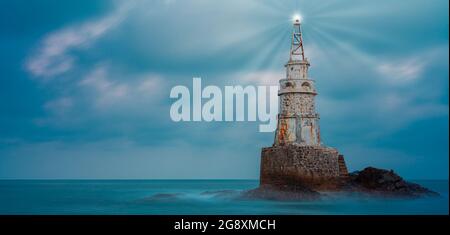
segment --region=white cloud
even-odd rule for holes
[[[429,67],[436,63],[449,63],[441,60],[444,58],[448,58],[448,45],[441,45],[426,50],[420,51],[412,56],[394,59],[386,59],[380,60],[385,62],[380,63],[375,67],[375,71],[384,79],[382,80],[390,83],[388,84],[396,85],[405,84],[422,79],[423,79]]]
[[[76,60],[75,56],[71,54],[71,50],[84,48],[94,42],[99,38],[118,25],[119,25],[126,16],[131,4],[123,4],[110,14],[102,18],[77,25],[67,27],[51,33],[42,40],[39,47],[35,51],[26,61],[26,69],[33,75],[37,77],[50,78],[68,71],[73,68]]]
[[[412,123],[434,118],[449,117],[448,105],[442,98],[448,93],[443,85],[449,77],[436,76],[434,69],[438,66],[444,66],[445,60],[448,56],[448,45],[425,49],[412,56],[379,59],[379,61],[388,61],[378,65],[374,63],[374,70],[367,70],[359,69],[355,66],[349,80],[332,86],[327,82],[323,82],[324,75],[319,80],[319,95],[317,99],[317,106],[322,122],[333,136],[340,136],[336,139],[351,135],[369,141],[374,141],[406,128],[411,128]],[[325,88],[332,92],[324,92],[323,86],[330,86]],[[340,96],[334,96],[332,91],[336,91]],[[360,65],[356,61],[353,65]]]
[[[108,118],[112,118],[119,122],[129,122],[130,118],[134,120],[138,118],[150,120],[153,119],[161,120],[166,113],[167,108],[163,109],[163,101],[166,84],[161,76],[153,73],[125,74],[119,71],[112,72],[110,66],[106,64],[102,64],[96,66],[74,85],[68,84],[68,88],[60,96],[46,102],[42,107],[46,112],[44,116],[34,119],[34,123],[39,126],[55,126],[59,128],[69,128],[78,127]]]
[[[68,110],[73,107],[73,102],[72,98],[68,97],[60,97],[60,98],[53,100],[50,101],[44,104],[44,108],[49,111],[57,115],[57,116],[61,116],[67,113]]]
[[[328,131],[337,134],[350,135],[350,133],[358,139],[375,140],[389,135],[410,125],[416,121],[439,117],[444,117],[449,115],[447,104],[442,104],[433,99],[423,100],[422,91],[408,93],[391,89],[386,91],[374,93],[370,93],[348,99],[339,100],[322,95],[318,97],[318,102],[317,106],[321,115],[321,120],[335,125],[330,125]]]
[[[79,86],[86,92],[92,101],[96,108],[107,109],[113,107],[121,107],[139,104],[158,101],[161,97],[161,91],[164,85],[161,76],[154,74],[132,75],[125,75],[128,79],[119,79],[120,75],[115,75],[109,71],[110,67],[107,65],[98,65],[79,82]]]
[[[103,107],[113,104],[122,99],[126,98],[130,93],[130,88],[128,84],[116,82],[112,81],[108,79],[107,68],[102,66],[96,68],[85,77],[80,83],[81,86],[86,87],[93,90],[95,94],[96,100],[96,105]]]
[[[143,92],[154,93],[158,91],[160,87],[159,86],[161,85],[161,81],[157,75],[147,75],[146,78],[145,77],[143,81],[141,81],[137,88],[138,91]]]
[[[390,63],[386,63],[380,64],[377,68],[377,70],[381,75],[386,77],[387,81],[394,83],[399,83],[413,81],[420,78],[426,66],[426,61],[422,59],[416,58],[411,58],[404,60]]]
[[[246,72],[238,73],[231,76],[233,76],[241,82],[245,83],[245,84],[249,83],[255,85],[278,85],[280,79],[284,79],[285,75],[282,71],[254,71],[252,72]]]

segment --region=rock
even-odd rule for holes
[[[380,169],[372,167],[368,167],[363,170],[351,173],[350,173],[346,184],[343,188],[347,191],[356,191],[373,194],[384,196],[409,196],[438,195],[437,193],[430,190],[417,184],[406,181],[392,170],[388,170]]]
[[[358,171],[348,174],[349,177],[341,178],[332,192],[357,192],[367,196],[398,197],[409,197],[432,196],[437,196],[439,194],[417,184],[406,181],[392,170],[385,170],[372,167],[368,167],[361,171]],[[260,187],[243,193],[242,198],[251,199],[259,199],[283,201],[297,201],[314,200],[318,199],[327,194],[321,194],[322,190],[311,186],[293,182],[289,182],[285,184],[271,185],[260,185]]]

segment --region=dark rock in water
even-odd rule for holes
[[[388,170],[373,168],[375,167],[368,167],[363,170],[355,172],[349,174],[347,182],[343,189],[347,191],[356,191],[380,195],[385,196],[411,196],[434,195],[438,195],[437,193],[430,190],[417,184],[406,181],[392,170],[388,171]]]
[[[243,193],[242,198],[247,199],[263,199],[267,200],[288,201],[295,201],[314,200],[320,198],[320,193],[316,191],[310,189],[306,187],[302,187],[296,186],[292,187],[288,186],[278,187],[269,186],[265,185],[255,189],[247,191]]]
[[[397,197],[437,196],[439,194],[417,184],[406,181],[392,170],[379,169],[371,167],[368,167],[363,170],[351,173],[346,177],[342,177],[334,181],[336,185],[331,192],[352,192],[362,193],[368,196]],[[260,187],[243,193],[242,197],[249,199],[259,199],[285,201],[299,201],[319,199],[326,194],[322,195],[320,189],[314,190],[309,186],[302,185],[300,183],[280,185],[275,186],[271,185],[261,185]]]

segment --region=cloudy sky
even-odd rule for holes
[[[302,13],[305,50],[311,63],[310,76],[316,80],[318,92],[317,107],[321,117],[321,134],[325,144],[339,149],[345,156],[350,170],[356,170],[368,165],[396,170],[407,179],[448,179],[449,101],[449,39],[448,0],[381,0],[377,1],[359,0],[289,1],[249,0],[245,1],[175,0],[122,1],[92,0],[61,1],[55,0],[13,0],[0,2],[0,179],[76,178],[123,179],[137,178],[160,179],[193,178],[259,178],[260,147],[272,145],[274,133],[259,133],[257,122],[217,122],[175,123],[170,120],[170,89],[176,85],[191,86],[192,77],[202,77],[204,85],[275,85],[284,75],[284,64],[288,58],[292,14]]]

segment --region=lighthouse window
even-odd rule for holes
[[[291,88],[295,87],[295,83],[290,82],[286,82],[284,86],[286,88]]]
[[[303,84],[302,82],[302,88],[304,88],[306,90],[310,90],[311,88],[309,83],[308,82],[304,82]]]

